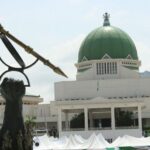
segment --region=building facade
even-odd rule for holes
[[[35,130],[41,131],[42,134],[46,133],[46,132],[51,130],[53,127],[57,128],[57,109],[52,102],[52,104],[42,104],[43,100],[44,99],[39,96],[33,95],[25,95],[23,98],[23,110],[22,114],[25,122],[30,116],[30,120],[32,117],[36,119],[33,120],[36,122]],[[1,95],[0,96],[0,129],[2,126],[4,117],[5,105],[5,101]]]
[[[136,47],[129,35],[120,29],[111,25],[109,19],[109,14],[105,13],[103,26],[97,28],[88,34],[80,46],[78,57],[78,61],[75,65],[77,69],[76,81],[64,81],[55,83],[55,102],[53,102],[58,109],[58,123],[59,135],[80,134],[84,137],[88,137],[93,132],[97,133],[99,132],[103,134],[106,139],[114,140],[117,137],[126,134],[139,137],[142,136],[143,129],[150,126],[150,78],[145,78],[140,76],[139,69],[141,62],[138,58]]]

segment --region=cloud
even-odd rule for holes
[[[77,61],[78,57],[78,53],[81,43],[83,40],[85,36],[86,35],[81,34],[69,40],[64,41],[61,43],[51,47],[51,49],[53,52],[53,54],[48,54],[51,55],[52,61],[55,64],[59,64],[65,71],[68,75],[70,77],[71,75],[71,78],[76,75],[74,74],[75,75],[71,74],[76,71],[74,71],[75,69],[74,65]]]
[[[68,0],[69,3],[73,5],[79,5],[80,3],[80,5],[86,2],[86,0]]]
[[[150,58],[149,60],[150,53],[149,49],[150,45],[146,44],[147,43],[137,41],[136,44],[138,54],[140,61],[141,59],[141,64],[140,71],[142,71],[142,72],[146,70],[150,70]]]
[[[64,57],[68,57],[69,54],[69,57],[72,53],[77,52],[77,54],[81,43],[85,36],[86,35],[81,34],[77,36],[72,39],[71,39],[64,41],[63,42],[58,44],[51,47],[52,51],[54,52],[53,55],[57,55],[56,61],[61,60],[59,59],[63,60]],[[60,54],[58,55],[56,54]]]
[[[87,12],[85,16],[84,15],[85,20],[90,22],[97,19],[97,16],[101,15],[100,14],[100,7],[96,6],[94,6],[90,9],[91,10]]]

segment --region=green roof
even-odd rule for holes
[[[108,18],[105,18],[103,26],[96,29],[89,33],[82,43],[80,48],[78,58],[78,62],[79,62],[86,60],[85,58],[87,58],[89,60],[101,59],[105,54],[109,55],[110,57],[115,59],[120,58],[126,59],[129,54],[134,60],[138,60],[138,58],[136,48],[134,43],[128,34],[116,27],[110,25]],[[84,57],[84,60],[83,59]]]

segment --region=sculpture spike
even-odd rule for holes
[[[3,33],[4,34],[13,41],[17,44],[23,48],[24,48],[25,51],[31,54],[46,65],[52,69],[53,69],[54,72],[67,78],[67,75],[58,67],[57,67],[54,65],[48,60],[43,57],[39,54],[33,50],[34,49],[25,44],[14,36],[4,29],[0,23],[0,33]]]

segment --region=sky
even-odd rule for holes
[[[14,35],[26,44],[33,48],[37,52],[46,58],[50,60],[50,62],[58,66],[66,73],[68,77],[67,79],[54,73],[51,69],[39,62],[34,66],[25,71],[31,83],[31,87],[26,88],[27,94],[39,95],[44,99],[44,103],[48,103],[54,99],[54,83],[61,81],[68,81],[76,79],[76,69],[74,65],[77,62],[80,45],[83,40],[89,32],[103,24],[103,14],[107,11],[110,15],[110,21],[111,25],[118,27],[128,33],[133,40],[136,46],[139,58],[142,62],[142,66],[140,68],[140,72],[146,71],[150,71],[150,41],[149,43],[150,35],[150,0],[127,0],[123,1],[119,0],[21,0],[12,0],[14,1],[7,0],[1,1],[0,10],[0,22],[4,28]],[[0,57],[8,64],[15,67],[18,67],[15,61],[4,46],[0,40]],[[34,57],[27,53],[21,48],[12,42],[27,65],[31,64],[35,59]],[[5,75],[4,77],[11,77],[17,79],[22,80],[26,83],[25,77],[18,73],[13,72]],[[1,62],[0,64],[0,74],[7,69]]]

